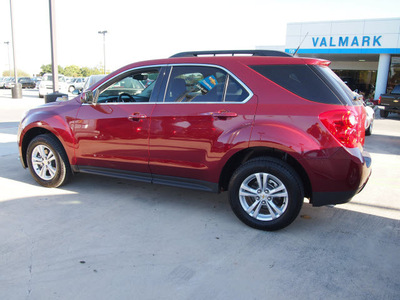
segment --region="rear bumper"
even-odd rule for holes
[[[377,107],[381,110],[387,111],[389,112],[393,112],[400,113],[400,108],[398,107],[394,107],[386,106],[378,105]]]
[[[355,195],[362,191],[368,181],[372,171],[371,164],[372,162],[370,154],[367,152],[362,152],[362,159],[361,163],[357,164],[353,164],[352,173],[358,173],[358,183],[354,189],[343,191],[312,192],[311,202],[313,206],[319,206],[341,204],[346,203],[350,201]]]

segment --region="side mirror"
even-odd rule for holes
[[[97,91],[96,89],[95,92],[94,92],[90,90],[85,90],[81,95],[81,102],[84,103],[90,103],[88,104],[96,103],[98,99],[99,93],[98,89]]]
[[[93,103],[93,92],[89,90],[87,90],[82,93],[80,98],[82,103]]]

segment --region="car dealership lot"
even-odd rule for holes
[[[11,92],[0,90],[0,225],[0,299],[7,299],[132,299],[305,299],[398,299],[400,287],[400,116],[390,115],[388,119],[376,119],[372,136],[366,138],[366,148],[373,158],[373,174],[365,189],[349,203],[332,207],[314,208],[305,203],[298,218],[288,227],[278,232],[264,232],[252,229],[241,223],[230,210],[226,193],[214,194],[90,175],[81,174],[63,188],[51,189],[40,187],[18,161],[16,138],[18,122],[24,110],[45,102],[38,98],[38,91],[23,91],[24,99],[10,99]]]

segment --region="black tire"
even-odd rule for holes
[[[387,118],[389,114],[389,112],[384,110],[380,110],[380,117],[385,118]]]
[[[302,182],[298,175],[290,165],[278,159],[272,158],[257,158],[249,161],[238,168],[232,176],[229,187],[229,199],[232,210],[241,221],[254,228],[262,230],[271,231],[282,229],[292,223],[298,215],[304,201],[304,190]]]
[[[68,182],[72,175],[71,167],[64,149],[58,139],[49,134],[44,134],[36,137],[31,141],[28,147],[26,157],[30,172],[34,179],[41,185],[47,187],[58,187]]]
[[[373,120],[367,129],[366,128],[365,135],[368,136],[372,135],[373,125]]]

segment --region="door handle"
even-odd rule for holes
[[[238,115],[237,113],[223,110],[220,111],[211,113],[213,114],[212,115],[212,116],[218,118],[223,119],[237,117]]]
[[[147,118],[147,115],[136,112],[132,114],[127,118],[131,121],[137,121],[142,120]]]

